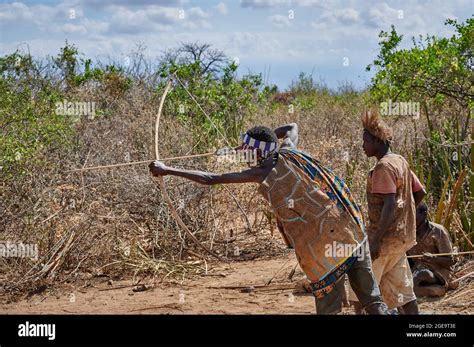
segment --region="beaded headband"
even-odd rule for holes
[[[268,142],[257,140],[251,137],[248,134],[244,133],[246,134],[241,134],[241,137],[242,143],[247,145],[250,147],[255,148],[259,148],[262,152],[263,156],[265,156],[270,152],[276,149],[277,147],[277,143],[275,142]]]

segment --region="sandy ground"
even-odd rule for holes
[[[132,286],[130,280],[124,280],[112,282],[106,278],[100,278],[92,284],[75,288],[71,286],[29,297],[16,302],[9,302],[0,296],[0,314],[7,314],[314,314],[315,308],[313,296],[305,291],[300,280],[303,276],[298,271],[291,281],[287,278],[296,263],[293,254],[269,260],[257,260],[234,262],[230,266],[217,264],[204,276],[184,281],[184,283],[172,283],[141,286]],[[423,314],[474,314],[474,280],[466,278],[458,289],[451,291],[443,298],[434,300],[420,300],[420,308]],[[343,309],[343,314],[353,314],[352,306]],[[270,285],[263,286],[276,274]],[[466,268],[470,267],[473,272],[474,260]]]

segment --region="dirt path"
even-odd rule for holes
[[[5,303],[4,299],[0,305],[0,314],[177,314],[311,314],[315,312],[313,296],[304,291],[295,279],[303,278],[298,271],[292,282],[287,279],[295,263],[294,255],[290,255],[270,260],[256,260],[232,263],[231,269],[228,265],[221,265],[214,268],[205,276],[179,284],[161,284],[143,291],[134,291],[130,281],[120,281],[109,284],[106,280],[97,283],[93,286],[81,289],[73,288],[66,288],[59,293],[38,295],[15,303]],[[440,300],[420,302],[420,308],[424,313],[445,314],[474,314],[474,281],[463,285]],[[281,270],[269,287],[260,288],[280,269]],[[248,287],[254,285],[253,289],[247,290],[222,288],[228,286],[239,286]],[[344,314],[352,314],[352,308],[344,308]]]

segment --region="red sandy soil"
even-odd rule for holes
[[[111,281],[103,278],[81,287],[65,287],[26,298],[16,302],[10,302],[4,297],[0,297],[0,314],[7,314],[311,314],[315,313],[314,297],[305,291],[301,272],[297,270],[291,281],[287,278],[296,263],[294,255],[290,254],[269,260],[260,259],[222,264],[217,264],[204,276],[186,280],[182,283],[162,283],[133,286],[130,280]],[[472,277],[464,279],[456,290],[450,291],[445,297],[438,299],[420,299],[420,309],[423,314],[474,314],[474,282]],[[474,261],[464,264],[461,274],[472,272],[474,267]],[[353,314],[353,307],[345,307],[342,314]],[[264,286],[273,277],[270,285]]]

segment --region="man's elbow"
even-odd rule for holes
[[[298,127],[297,123],[290,123],[289,125],[291,130],[290,131],[290,132],[292,135],[297,137],[298,135]]]
[[[219,183],[218,180],[218,176],[214,175],[203,175],[200,179],[200,184],[207,185],[209,186],[214,185]]]
[[[296,131],[298,130],[298,126],[297,123],[294,122],[292,123],[287,124],[290,126],[291,130],[296,130]]]
[[[422,201],[426,195],[426,191],[423,189],[421,189],[421,190],[414,193],[413,192],[415,203],[415,205],[418,206]]]
[[[291,130],[287,133],[288,135],[288,136],[295,146],[299,145],[298,144],[298,125],[295,123],[290,123]]]
[[[395,194],[387,194],[384,199],[384,207],[386,207],[392,210],[394,209],[397,203],[396,202],[396,198]]]

